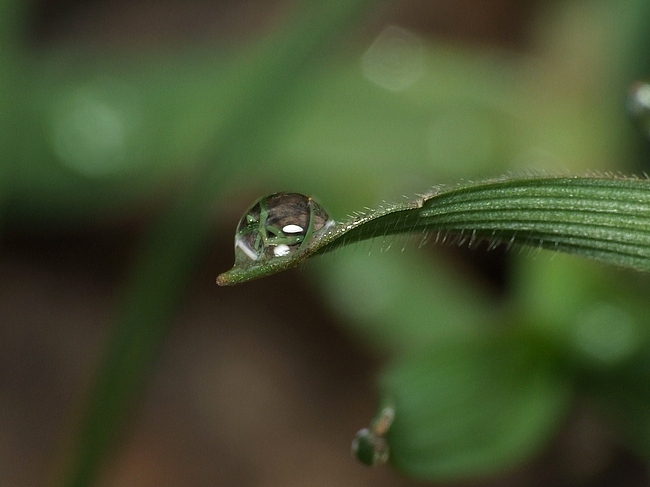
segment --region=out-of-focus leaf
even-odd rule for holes
[[[535,259],[524,259],[516,266],[512,284],[516,300],[536,332],[563,349],[565,354],[581,367],[600,373],[605,369],[628,361],[647,347],[649,338],[647,296],[650,291],[650,280],[648,274],[625,271],[560,254],[547,254]]]
[[[422,254],[407,246],[410,251],[400,252],[398,248],[382,253],[377,245],[369,255],[364,244],[359,244],[358,248],[314,261],[317,273],[315,279],[320,286],[323,299],[331,303],[335,311],[342,314],[350,323],[350,327],[366,341],[377,347],[392,352],[417,347],[483,334],[497,311],[495,304],[482,294],[479,287],[472,288],[470,279],[463,281],[441,262],[431,262]],[[399,247],[400,241],[392,243],[394,247]]]
[[[389,367],[381,384],[385,397],[394,404],[395,420],[388,434],[391,462],[399,469],[413,477],[432,480],[455,479],[477,476],[508,468],[538,452],[555,432],[567,409],[571,394],[563,378],[553,371],[552,359],[530,343],[510,336],[480,341],[464,341],[413,353]]]

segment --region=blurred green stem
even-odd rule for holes
[[[16,144],[20,137],[11,137],[17,131],[16,124],[18,113],[17,107],[19,103],[22,78],[18,40],[23,27],[21,20],[24,16],[25,2],[20,2],[13,0],[0,0],[0,134],[4,135],[4,143],[0,145],[0,219],[2,218],[6,199],[11,186],[12,175],[10,170],[15,160]]]
[[[372,2],[365,0],[332,0],[327,2],[307,1],[289,28],[277,30],[277,37],[262,43],[262,49],[246,59],[236,67],[239,76],[224,96],[235,98],[209,153],[216,154],[219,161],[202,164],[171,210],[158,224],[146,242],[128,283],[107,353],[101,365],[71,454],[62,456],[66,461],[55,484],[72,487],[92,485],[107,455],[114,447],[122,426],[132,412],[156,354],[180,303],[194,264],[211,231],[209,205],[217,197],[215,188],[224,187],[219,183],[225,176],[223,168],[244,165],[256,155],[260,156],[258,147],[269,141],[284,103],[291,94],[301,74],[317,59],[327,45],[345,30]]]

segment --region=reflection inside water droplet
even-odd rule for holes
[[[254,262],[259,262],[272,258],[285,257],[300,249],[315,237],[325,232],[334,223],[322,207],[310,197],[296,193],[277,193],[261,198],[255,202],[241,219],[238,225],[235,240],[235,248],[236,264],[245,265]]]
[[[117,79],[108,79],[98,79],[73,89],[65,95],[52,100],[50,119],[50,142],[53,152],[60,161],[71,169],[85,176],[98,178],[123,174],[132,169],[137,158],[134,150],[142,136],[141,110],[139,91]]]
[[[288,245],[283,244],[279,244],[273,248],[273,253],[275,257],[279,257],[288,255],[289,254],[291,249]]]

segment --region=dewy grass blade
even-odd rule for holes
[[[379,208],[357,216],[346,222],[329,224],[324,232],[316,234],[295,252],[274,258],[254,260],[238,258],[234,268],[216,278],[219,285],[234,285],[294,267],[312,255],[325,253],[336,248],[371,238],[406,233],[434,233],[443,237],[452,236],[459,242],[489,241],[491,247],[501,243],[509,245],[517,244],[573,253],[605,262],[645,271],[650,271],[650,179],[616,177],[528,177],[524,178],[504,178],[437,188],[413,200]]]

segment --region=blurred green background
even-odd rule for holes
[[[514,173],[641,173],[649,168],[646,135],[625,114],[630,86],[649,75],[650,3],[637,0],[518,2],[514,0],[278,2],[4,1],[0,10],[0,485],[204,486],[213,485],[421,485],[428,481],[466,485],[647,485],[650,450],[649,277],[549,252],[467,249],[406,239],[359,244],[313,260],[301,269],[231,289],[217,288],[214,278],[233,264],[232,236],[239,217],[255,198],[276,191],[295,191],[314,196],[339,220],[356,210],[424,191],[436,184]],[[370,423],[383,397],[396,401],[396,420],[388,438],[395,468],[365,469],[350,457],[353,433]]]

